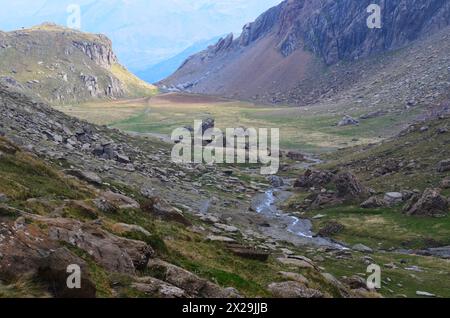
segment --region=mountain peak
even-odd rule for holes
[[[199,93],[203,93],[243,99],[256,99],[264,101],[260,96],[272,92],[278,95],[290,91],[303,81],[309,81],[317,71],[342,61],[355,61],[379,54],[405,47],[424,36],[432,34],[450,25],[450,2],[445,0],[427,0],[416,2],[405,0],[394,0],[383,2],[381,6],[382,29],[372,29],[368,27],[367,20],[370,14],[367,10],[372,0],[343,0],[339,1],[311,0],[287,0],[265,12],[254,21],[245,25],[241,35],[236,39],[230,38],[222,39],[214,46],[189,58],[178,71],[160,83],[168,87]],[[243,80],[252,77],[252,82]]]

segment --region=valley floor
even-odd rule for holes
[[[142,99],[91,102],[84,104],[55,107],[67,114],[99,124],[105,125],[127,131],[142,133],[153,133],[169,135],[174,129],[188,125],[193,125],[194,121],[211,117],[216,120],[216,126],[222,129],[239,127],[270,128],[280,128],[281,148],[316,153],[327,152],[346,147],[376,142],[400,130],[404,122],[416,116],[416,110],[405,112],[387,114],[382,117],[367,119],[360,125],[342,127],[336,126],[346,113],[357,117],[364,114],[364,110],[345,111],[332,104],[322,104],[309,107],[277,106],[256,104],[245,102],[203,96],[177,93],[170,93]]]
[[[322,169],[351,171],[379,195],[392,191],[422,191],[429,187],[439,187],[441,180],[449,173],[436,173],[436,166],[440,161],[450,158],[448,150],[448,119],[428,122],[426,130],[418,126],[395,138],[386,138],[401,130],[408,118],[412,119],[418,114],[417,110],[370,119],[357,126],[339,127],[334,124],[342,118],[332,111],[323,112],[323,105],[316,109],[260,105],[202,96],[170,93],[144,99],[93,103],[59,108],[63,112],[89,121],[140,134],[148,134],[164,139],[173,129],[193,124],[194,119],[213,117],[220,128],[241,126],[250,127],[281,127],[282,148],[321,154],[326,161],[314,169]],[[400,205],[389,207],[365,209],[353,204],[343,204],[335,206],[322,206],[302,211],[302,207],[312,193],[296,190],[291,198],[282,204],[284,210],[298,217],[311,220],[315,233],[337,221],[345,229],[329,236],[349,246],[363,243],[372,251],[344,253],[329,252],[326,248],[301,247],[293,240],[274,237],[276,241],[285,241],[281,245],[297,253],[308,256],[321,268],[339,277],[363,276],[369,263],[381,264],[383,275],[383,286],[380,292],[387,297],[418,296],[417,292],[426,291],[442,297],[449,297],[449,259],[425,255],[428,248],[450,245],[450,221],[448,216],[443,218],[418,218],[405,215]],[[256,214],[252,217],[245,211],[240,211],[241,207],[249,204],[249,197],[233,191],[224,194],[217,184],[202,178],[195,182],[211,195],[241,203],[236,211],[222,211],[220,217],[227,219],[233,225],[258,231],[262,228],[255,225],[259,220]],[[253,174],[251,168],[235,166],[233,170],[236,177],[242,180],[251,181],[258,191],[265,191],[266,180]],[[283,163],[284,167],[280,174],[285,180],[296,178],[304,173],[305,166],[284,158]],[[175,249],[184,250],[185,243],[168,242]],[[189,253],[185,266],[191,267],[190,259],[195,259],[199,256]],[[202,266],[209,263],[213,258],[201,256]],[[227,266],[213,261],[212,268]],[[450,190],[443,190],[443,195],[450,196]],[[243,282],[233,281],[232,285],[237,286]],[[262,241],[272,242],[274,238],[266,238]],[[247,280],[254,281],[252,277],[245,274]],[[268,242],[265,248],[272,248]],[[272,228],[279,225],[271,224]]]

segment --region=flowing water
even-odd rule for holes
[[[313,226],[312,222],[308,219],[301,218],[289,214],[283,211],[279,207],[280,203],[284,202],[290,198],[293,194],[286,190],[287,186],[284,187],[276,188],[272,188],[255,196],[252,201],[252,206],[253,210],[269,219],[273,220],[273,223],[276,229],[266,230],[273,237],[279,235],[283,236],[281,238],[287,239],[288,238],[279,233],[281,229],[297,238],[293,240],[302,244],[329,247],[339,249],[346,249],[343,245],[327,238],[318,237],[312,232]],[[295,168],[307,169],[322,162],[321,160],[313,157],[307,156],[305,161],[297,164]]]
[[[294,241],[305,245],[309,245],[329,247],[339,249],[345,249],[342,245],[326,238],[315,236],[312,230],[313,226],[311,221],[307,219],[297,217],[284,212],[278,207],[278,204],[288,199],[292,194],[291,192],[280,189],[270,189],[263,193],[256,195],[252,202],[252,207],[255,212],[266,217],[267,219],[272,220],[271,228],[266,228],[265,232],[274,238],[287,239],[287,237],[280,233],[280,230],[284,231],[295,237]]]

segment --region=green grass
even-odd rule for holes
[[[97,102],[58,108],[71,115],[97,123],[104,124],[127,131],[142,133],[153,133],[170,135],[174,129],[188,125],[193,125],[194,121],[209,117],[215,118],[217,127],[223,129],[230,127],[280,128],[280,143],[282,148],[318,153],[328,152],[348,146],[362,145],[379,141],[383,138],[399,130],[404,122],[416,115],[417,110],[399,113],[394,112],[382,117],[365,120],[358,126],[342,127],[337,127],[336,123],[341,120],[343,112],[357,117],[365,111],[356,109],[349,113],[333,104],[326,104],[300,108],[295,107],[259,105],[253,103],[219,99],[215,100],[210,98],[193,100],[191,95],[175,94],[163,94],[146,99],[124,100],[112,102]]]
[[[384,249],[397,248],[421,249],[429,247],[430,242],[435,242],[441,246],[450,245],[450,216],[443,218],[435,218],[413,217],[402,214],[401,207],[393,208],[365,209],[355,206],[341,206],[315,211],[307,212],[307,216],[312,217],[320,213],[327,216],[325,218],[313,221],[315,230],[321,229],[327,221],[337,221],[343,224],[345,228],[342,232],[332,237],[350,244],[362,243],[373,248],[380,248]]]
[[[22,152],[18,152],[14,154],[7,153],[0,156],[0,192],[6,194],[10,199],[24,201],[30,198],[37,198],[41,197],[52,198],[81,199],[86,197],[88,192],[83,191],[76,182],[64,177],[49,166]],[[0,144],[6,145],[9,143],[0,137]]]
[[[378,291],[385,297],[393,298],[394,297],[418,297],[415,291],[423,291],[430,292],[440,297],[450,297],[450,289],[448,288],[450,261],[436,258],[417,256],[403,255],[392,253],[377,253],[371,256],[376,264],[381,267],[381,272],[382,288]],[[332,257],[320,264],[328,271],[338,278],[345,276],[352,276],[357,273],[362,274],[366,273],[367,265],[362,260],[362,254],[354,253],[353,259],[335,261]],[[418,266],[424,271],[418,272],[407,270],[404,268]],[[393,263],[398,267],[395,269],[391,269],[383,265]]]

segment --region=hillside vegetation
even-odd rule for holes
[[[140,80],[125,69],[119,62],[112,49],[111,41],[103,35],[88,34],[51,24],[44,24],[33,28],[5,33],[0,31],[0,82],[15,90],[23,92],[52,104],[76,103],[96,99],[114,99],[128,97],[153,96],[158,91],[155,87]]]

